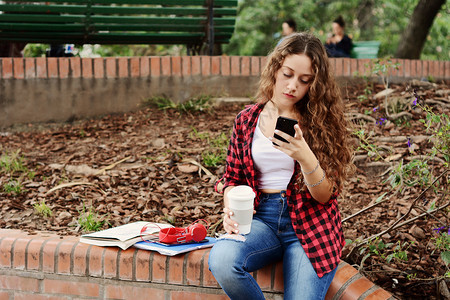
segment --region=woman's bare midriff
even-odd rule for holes
[[[270,194],[275,193],[279,193],[283,190],[269,189],[261,189],[259,190],[263,193]]]

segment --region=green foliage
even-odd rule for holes
[[[216,167],[223,164],[225,162],[226,158],[226,152],[225,154],[221,151],[206,151],[202,152],[202,159],[206,167]]]
[[[198,96],[200,97],[190,99],[184,103],[180,103],[177,105],[177,109],[181,112],[206,112],[210,113],[212,110],[212,100],[211,96],[204,95]]]
[[[23,156],[19,156],[20,150],[16,150],[18,151],[12,152],[5,151],[0,157],[0,172],[4,173],[13,174],[17,172],[28,172],[28,170],[26,166],[25,165]]]
[[[355,150],[357,151],[361,149],[366,151],[368,156],[369,157],[375,160],[383,159],[382,155],[380,154],[380,150],[376,145],[372,143],[372,140],[373,132],[369,133],[370,134],[366,133],[366,132],[362,125],[360,130],[355,130],[352,134],[359,138],[359,145],[357,149]]]
[[[447,271],[444,276],[450,278],[450,238],[449,231],[445,230],[445,226],[434,230],[436,230],[438,234],[438,236],[436,237],[432,237],[431,240],[434,243],[435,247],[435,251],[434,249],[432,253],[433,255],[436,251],[440,252],[440,256],[445,265],[446,265]]]
[[[212,139],[209,132],[205,132],[201,133],[194,128],[192,128],[193,132],[190,134],[191,138],[197,138],[206,141],[210,148],[202,152],[202,160],[205,166],[210,167],[216,167],[225,163],[226,159],[228,140],[228,136],[223,132],[216,137]]]
[[[381,42],[379,57],[394,56],[397,49],[399,42],[417,4],[418,0],[406,0],[402,1],[388,0],[379,1],[366,11],[368,17],[364,18],[363,9],[369,3],[358,0],[338,1],[328,1],[304,0],[300,2],[292,0],[243,0],[239,1],[238,14],[235,31],[229,44],[224,46],[224,52],[230,55],[266,55],[276,44],[280,38],[281,24],[286,18],[293,18],[298,24],[298,31],[309,31],[313,33],[325,42],[327,35],[331,31],[332,21],[339,15],[344,16],[346,23],[346,31],[355,41],[376,40]],[[449,34],[450,15],[446,11],[449,7],[445,4],[440,13],[436,16],[421,55],[421,59],[442,60],[449,60],[450,56]]]
[[[0,159],[0,173],[6,174],[9,178],[7,182],[3,184],[2,190],[6,193],[18,196],[24,192],[22,183],[24,178],[27,177],[31,179],[35,178],[35,172],[29,171],[26,165],[24,157],[20,155],[20,149],[18,150],[9,152],[5,151],[1,154]]]
[[[394,259],[405,261],[409,260],[408,259],[408,249],[412,246],[414,242],[407,242],[401,243],[399,240],[396,244],[392,243],[384,243],[384,241],[378,237],[373,240],[365,246],[360,248],[360,255],[365,254],[363,261],[364,261],[371,256],[374,255],[378,256],[385,260],[388,264],[392,262],[393,258]]]
[[[89,211],[85,211],[87,210],[83,204],[82,211],[78,213],[81,215],[79,216],[78,223],[80,226],[83,232],[92,232],[101,230],[104,225],[109,223],[108,222],[106,218],[107,217],[102,217],[97,214],[94,210],[92,206],[89,209]]]
[[[43,199],[40,203],[36,203],[33,205],[35,213],[45,218],[51,217],[53,214],[53,213],[50,207],[46,204],[44,200]]]
[[[423,187],[432,182],[432,174],[428,165],[428,160],[434,158],[439,152],[444,158],[444,165],[448,168],[450,157],[450,120],[447,114],[437,114],[429,107],[420,103],[420,97],[415,93],[416,98],[414,103],[426,113],[426,118],[420,120],[424,125],[427,132],[431,134],[430,140],[433,140],[433,145],[432,152],[423,159],[413,159],[407,164],[403,165],[403,160],[390,172],[390,177],[386,180],[390,182],[392,187],[402,189],[404,185],[412,187],[416,185]]]
[[[412,157],[405,165],[402,159],[391,171],[387,179],[396,193],[408,187],[416,187],[425,191],[430,190],[437,194],[436,198],[429,205],[426,212],[431,212],[440,209],[439,202],[448,196],[448,177],[443,177],[448,171],[450,155],[449,151],[450,143],[450,120],[446,113],[437,114],[429,107],[423,104],[425,102],[414,89],[413,94],[415,98],[411,103],[404,101],[384,101],[385,112],[399,113],[408,109],[413,105],[423,110],[424,117],[421,121],[424,125],[425,129],[430,135],[430,139],[433,143],[432,151],[419,156]],[[408,261],[408,249],[414,244],[406,242],[385,243],[375,235],[360,242],[353,250],[359,249],[359,254],[362,258],[360,263],[361,267],[370,256],[376,255],[390,263],[394,260],[403,261]],[[440,257],[444,263],[447,270],[444,276],[450,278],[450,240],[448,232],[450,224],[436,229],[440,235],[432,239],[435,245],[433,252],[439,251]],[[377,146],[372,143],[373,133],[367,134],[362,126],[360,130],[355,131],[354,135],[360,139],[359,149],[366,150],[371,157],[382,158]],[[409,211],[404,217],[410,212],[412,207],[418,207],[427,205],[428,201],[424,201],[422,205],[415,202],[421,198],[417,197],[412,203]],[[410,139],[405,137],[410,154],[414,153]],[[414,280],[418,275],[412,272],[406,276],[408,280]],[[392,193],[390,188],[374,202],[379,202],[388,193]],[[437,177],[432,173],[441,170],[445,171]],[[366,113],[370,114],[379,110],[378,106]],[[375,73],[375,76],[382,76],[382,73]],[[383,74],[385,69],[379,69]]]
[[[91,55],[104,57],[121,56],[141,56],[164,55],[186,55],[186,47],[183,45],[116,45],[100,45],[86,45],[79,47],[81,56]]]
[[[425,125],[426,131],[432,135],[430,139],[433,141],[433,150],[432,155],[434,156],[438,153],[442,154],[445,160],[445,166],[448,167],[450,160],[450,119],[448,115],[444,113],[438,114],[434,113],[432,109],[427,106],[423,106],[418,102],[418,106],[423,109],[426,113],[426,119],[419,120]]]
[[[374,88],[370,85],[366,85],[366,87],[364,89],[364,94],[362,95],[358,95],[357,99],[362,102],[368,101],[372,94],[372,89]],[[371,114],[372,111],[371,111],[367,114]]]
[[[281,25],[284,20],[292,17],[297,23],[298,31],[310,31],[324,41],[331,30],[332,21],[340,14],[344,16],[346,23],[346,31],[355,41],[376,40],[381,42],[379,57],[393,56],[418,2],[417,0],[387,0],[377,1],[375,6],[369,7],[364,14],[364,9],[371,2],[358,0],[337,1],[331,0],[304,0],[300,2],[293,0],[239,0],[238,5],[238,15],[236,21],[235,30],[229,44],[224,45],[223,52],[229,55],[260,55],[265,56],[276,44],[280,38]],[[187,51],[185,45],[75,45],[76,50],[81,57],[103,56],[139,56],[162,55],[185,55]],[[449,30],[450,16],[447,12],[449,4],[445,4],[434,20],[421,55],[421,59],[446,61],[450,59]],[[28,44],[25,49],[25,56],[31,57],[44,56],[49,44]]]
[[[441,252],[441,256],[440,254],[442,260],[443,260],[446,265],[449,265],[450,263],[450,251],[445,251]]]
[[[2,186],[5,193],[19,195],[23,192],[23,187],[20,181],[14,180],[10,180]]]
[[[443,230],[439,232],[437,237],[433,237],[431,238],[434,244],[435,244],[436,250],[443,252],[447,251],[450,252],[450,235],[444,230]]]
[[[171,99],[161,96],[157,96],[146,99],[145,101],[144,101],[146,105],[157,108],[160,110],[175,109],[178,107],[177,106]]]
[[[372,62],[372,75],[378,76],[382,81],[386,89],[389,88],[390,75],[389,75],[392,70],[398,70],[400,65],[400,63],[393,63],[391,59],[373,59]]]
[[[423,187],[432,182],[432,175],[429,168],[427,161],[418,159],[412,159],[408,164],[404,164],[402,159],[397,166],[390,172],[390,175],[386,181],[389,181],[393,189],[399,188],[401,192],[405,185],[409,187],[416,186]]]
[[[106,45],[98,45],[100,44],[92,45],[87,44],[85,45],[75,45],[74,49],[74,53],[76,56],[87,57],[94,57],[131,56],[149,56],[156,55],[160,56],[165,55],[174,55],[178,56],[187,54],[186,45]],[[42,44],[30,43],[25,46],[24,53],[24,57],[41,57],[46,55],[46,50],[51,48],[49,44]]]
[[[150,98],[145,100],[145,104],[154,107],[158,108],[160,110],[169,110],[171,109],[176,110],[181,113],[200,112],[204,112],[211,113],[213,108],[212,105],[212,100],[211,96],[202,95],[195,98],[190,99],[183,103],[176,103],[172,100],[168,98],[162,96],[158,96]]]
[[[24,57],[45,57],[46,55],[46,50],[51,48],[49,44],[38,44],[30,43],[29,45],[28,43],[24,49]]]
[[[386,256],[386,262],[389,263],[393,260],[391,259],[396,259],[406,261],[408,260],[407,255],[407,251],[411,245],[413,245],[414,242],[405,242],[402,244],[399,240],[396,245],[390,254]]]

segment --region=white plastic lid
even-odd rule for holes
[[[250,199],[254,199],[256,195],[252,188],[248,186],[244,185],[238,185],[240,186],[236,186],[233,188],[227,193],[227,197],[232,198],[234,199],[232,200],[242,201],[246,201]]]

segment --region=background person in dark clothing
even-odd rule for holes
[[[332,26],[333,30],[333,34],[329,37],[327,39],[325,46],[329,57],[350,57],[352,46],[352,41],[350,37],[345,34],[345,23],[343,17],[339,15],[333,22]]]

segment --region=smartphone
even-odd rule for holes
[[[295,136],[295,132],[294,125],[299,123],[298,122],[297,120],[281,116],[279,116],[277,120],[276,126],[275,129],[277,129],[286,133],[294,137]],[[284,142],[289,142],[277,134],[274,134],[274,137]],[[274,141],[273,144],[278,146]]]

